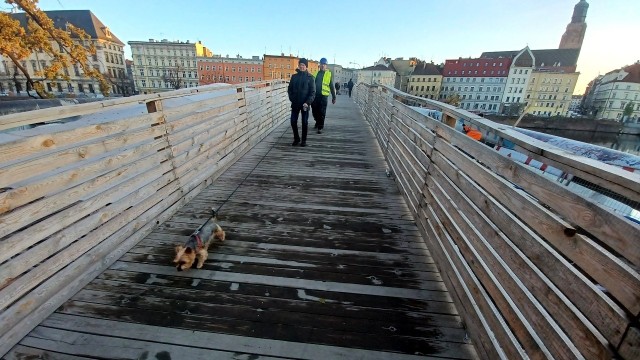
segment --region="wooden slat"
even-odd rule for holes
[[[495,152],[486,151],[486,146],[467,137],[445,126],[439,126],[436,132],[455,146],[461,148],[489,167],[495,172],[521,187],[535,197],[541,202],[552,208],[572,223],[584,229],[612,248],[635,265],[640,267],[640,247],[638,243],[640,236],[640,226],[607,210],[600,205],[577,195],[560,185],[536,174],[529,169]]]
[[[547,213],[538,214],[530,212],[536,208],[534,204],[519,207],[529,211],[521,211],[519,219],[500,202],[509,205],[509,201],[522,202],[522,195],[509,184],[489,175],[486,171],[477,171],[473,180],[466,173],[473,165],[463,157],[450,157],[448,161],[441,155],[434,156],[434,162],[443,173],[460,188],[493,222],[506,224],[500,228],[537,267],[559,287],[564,293],[613,345],[618,342],[624,331],[628,320],[623,310],[593,285],[591,281],[572,265],[525,224],[550,224],[541,217]],[[584,257],[574,261],[580,265],[586,261],[593,262],[588,268],[596,268],[596,263],[600,265],[610,261],[606,258],[602,258],[602,253],[592,252],[598,248],[585,248],[561,241],[551,242],[560,250],[567,250],[564,255],[573,258],[582,253]],[[545,225],[546,230],[550,231],[551,225]],[[435,173],[436,178],[442,178],[439,174]],[[607,277],[613,276],[608,273]],[[615,281],[626,281],[619,279]]]
[[[321,345],[307,344],[298,344],[290,342],[205,332],[167,328],[160,328],[138,324],[120,324],[114,321],[56,314],[43,323],[49,327],[79,329],[86,329],[94,333],[103,333],[113,336],[119,335],[124,337],[144,341],[157,341],[158,336],[166,340],[171,344],[182,345],[199,349],[208,349],[233,352],[240,349],[244,352],[264,356],[279,356],[286,348],[287,358],[307,359],[318,360],[359,358],[377,360],[407,360],[430,359],[428,357],[387,352],[368,351],[368,350]]]
[[[102,140],[101,142],[85,144],[75,147],[66,149],[62,151],[49,153],[44,156],[31,160],[21,162],[4,167],[0,175],[0,186],[15,188],[17,184],[23,183],[24,180],[38,177],[63,174],[63,172],[79,166],[84,163],[94,162],[99,159],[107,157],[115,152],[121,153],[121,151],[127,148],[132,149],[136,144],[143,145],[146,143],[152,142],[154,138],[164,135],[164,129],[156,127],[134,132],[129,134]]]
[[[29,347],[27,346],[17,345],[12,348],[10,353],[8,353],[5,359],[10,360],[37,359],[41,359],[45,358],[51,360],[80,360],[91,359],[87,357],[76,356],[65,353],[58,352],[47,349]]]
[[[148,157],[138,156],[140,159],[119,168],[115,169],[63,191],[48,196],[7,213],[0,214],[0,237],[3,237],[37,220],[52,214],[70,205],[99,193],[126,180],[144,173],[149,169],[157,166],[168,158],[167,152],[158,152]],[[17,197],[21,205],[25,203],[24,198],[37,199],[32,195],[40,189],[36,188],[31,192],[8,192],[8,194]],[[52,191],[43,183],[41,189]],[[98,166],[94,171],[101,171]],[[31,189],[28,185],[25,189]],[[12,200],[8,195],[7,199]],[[39,196],[47,195],[44,193]]]
[[[163,188],[172,180],[172,175],[163,175],[163,169],[145,174],[153,182],[144,187],[123,189],[129,193],[120,200],[113,199],[109,206],[96,211],[48,238],[10,261],[0,265],[0,290],[9,284],[22,291],[28,291],[27,285],[19,286],[23,279],[17,280],[21,274],[45,261],[50,256],[62,250],[80,238],[84,237],[83,242],[89,241],[85,236],[96,228],[107,222],[125,210],[137,204]],[[41,278],[48,272],[53,272],[56,266],[48,266],[45,271],[37,271],[37,276]],[[20,296],[12,292],[7,298],[16,298]],[[17,244],[20,248],[24,249],[31,244]],[[0,300],[0,308],[4,308],[7,304]],[[0,299],[5,299],[3,293],[0,291]],[[36,242],[29,239],[30,243]],[[68,261],[72,257],[67,257]]]
[[[419,192],[423,185],[425,180],[429,163],[423,164],[415,157],[413,155],[402,140],[407,140],[397,138],[395,132],[390,132],[390,145],[389,152],[394,154],[396,157],[398,162],[402,164],[403,171],[406,171],[405,175],[411,178],[415,184],[416,191]]]
[[[509,327],[478,279],[474,274],[455,244],[436,215],[432,207],[423,201],[417,219],[423,230],[435,256],[449,288],[456,294],[453,300],[458,300],[459,308],[466,309],[465,320],[476,342],[482,347],[486,359],[529,359]]]
[[[450,214],[454,214],[457,223],[467,234],[475,232],[478,237],[468,236],[474,242],[471,244],[488,263],[502,284],[510,287],[510,296],[515,298],[520,307],[534,325],[539,327],[537,332],[547,344],[564,337],[566,342],[556,345],[561,349],[575,345],[574,352],[581,351],[586,358],[601,359],[611,358],[612,354],[607,349],[608,344],[595,330],[553,283],[547,279],[505,235],[500,229],[509,224],[494,224],[476,207],[453,185],[449,179],[443,176],[438,166],[434,165],[430,171],[431,176],[428,181],[429,188],[450,200],[446,203]],[[561,337],[556,334],[562,331]],[[567,344],[570,338],[571,345]],[[511,278],[504,276],[509,274]]]
[[[62,352],[71,359],[79,359],[80,357],[101,358],[108,354],[109,358],[130,359],[167,359],[179,356],[185,359],[198,359],[202,360],[213,359],[231,359],[243,356],[250,357],[254,354],[223,351],[162,343],[158,343],[152,340],[142,341],[136,338],[125,339],[88,334],[78,337],[71,331],[47,327],[38,327],[27,337],[21,342],[26,345],[46,350],[43,354],[49,359],[49,354],[53,351]],[[260,356],[260,359],[285,359],[281,357],[266,357]],[[73,342],[66,341],[71,338],[75,338]]]
[[[626,333],[625,337],[618,346],[619,353],[623,358],[628,359],[636,359],[640,357],[640,328],[635,324],[630,326]]]
[[[509,209],[517,209],[520,218],[568,257],[606,288],[617,298],[633,313],[637,313],[640,308],[640,278],[635,271],[586,236],[579,234],[573,226],[546,209],[521,191],[516,189],[502,178],[475,166],[471,167],[474,162],[460,152],[444,142],[437,142],[436,147],[445,157],[460,166],[465,165],[464,172],[474,173],[474,179],[484,179],[483,187]],[[509,165],[507,159],[501,159],[501,155],[491,154],[500,157],[496,161],[507,162],[500,166],[510,167],[509,173],[521,169],[528,182],[538,183],[537,176],[522,166],[513,162]],[[540,186],[547,185],[551,187],[557,186],[546,179],[540,179]],[[633,238],[623,234],[618,234],[627,242],[634,242]],[[509,180],[510,176],[504,176]]]
[[[86,234],[81,241],[76,242],[71,246],[66,246],[54,255],[39,264],[39,271],[30,271],[20,278],[15,279],[0,291],[0,309],[5,309],[9,306],[16,307],[12,302],[20,298],[71,262],[80,257],[86,252],[99,244],[113,233],[129,223],[142,213],[158,203],[165,197],[175,194],[177,185],[165,187],[151,196],[142,199],[137,203],[132,203],[128,210],[121,212],[121,209],[115,208],[118,212],[107,209],[87,218],[68,230],[69,232],[82,230],[85,223],[90,226],[94,226],[104,214],[109,221],[95,230]],[[33,303],[27,303],[16,310],[7,310],[0,315],[0,324],[5,323],[14,324],[21,319],[20,315],[28,313],[27,309],[32,308]],[[42,247],[47,248],[49,244],[45,243],[35,251]],[[24,302],[24,296],[18,303]],[[41,301],[47,301],[44,296]],[[25,296],[28,298],[33,292]],[[63,242],[62,246],[68,245]],[[76,239],[71,237],[71,241]]]
[[[150,141],[145,143],[133,145],[111,153],[107,153],[105,157],[86,162],[82,162],[76,167],[57,172],[40,174],[30,182],[21,184],[14,184],[13,188],[0,194],[0,214],[5,213],[41,198],[53,195],[104,176],[110,172],[122,169],[126,170],[127,165],[138,162],[145,157],[150,161],[158,161],[157,157],[148,156],[155,154],[166,146],[165,141]]]
[[[160,116],[148,114],[139,116],[111,121],[82,121],[83,126],[78,127],[79,122],[73,122],[62,125],[54,131],[35,136],[31,135],[25,135],[26,131],[17,132],[13,134],[22,134],[20,137],[16,136],[16,140],[1,145],[3,150],[0,154],[0,161],[3,167],[18,160],[46,154],[48,157],[51,152],[66,150],[72,147],[85,146],[99,139],[120,138],[127,138],[127,134],[139,130],[143,130],[158,123]],[[86,149],[84,156],[89,158],[93,152]]]
[[[422,168],[426,170],[429,166],[430,162],[429,158],[430,154],[425,153],[413,140],[408,137],[402,132],[395,125],[391,127],[390,138],[403,145],[401,148],[404,157],[412,162],[414,168]]]
[[[433,209],[438,218],[443,224],[467,262],[499,310],[525,350],[535,358],[553,357],[557,349],[548,349],[547,346],[538,334],[522,309],[518,308],[517,303],[518,298],[511,298],[509,283],[503,285],[492,271],[491,264],[484,260],[471,245],[467,245],[470,243],[469,236],[475,236],[475,234],[466,234],[455,221],[445,204],[448,199],[441,199],[429,188],[424,194],[427,202]],[[576,357],[571,354],[565,354],[565,356]]]
[[[527,150],[536,160],[546,163],[559,168],[567,172],[583,176],[590,181],[602,186],[609,188],[634,201],[640,201],[640,188],[637,186],[640,181],[640,175],[626,171],[620,168],[614,166],[608,165],[596,160],[572,154],[545,143],[536,139],[531,138],[510,128],[501,128],[498,132],[499,135],[515,143],[520,147]]]
[[[233,118],[233,115],[238,115],[246,112],[244,108],[239,107],[237,103],[232,103],[224,106],[200,111],[195,113],[186,115],[182,113],[178,114],[182,117],[174,119],[168,123],[172,133],[175,137],[179,133],[186,130],[192,132],[192,128],[201,124],[213,121],[223,125],[228,119]]]
[[[14,304],[7,310],[0,314],[0,329],[11,329],[0,335],[0,354],[4,354],[16,343],[72,295],[114,262],[154,228],[156,224],[165,221],[183,205],[195,197],[203,189],[200,187],[187,194],[183,195],[179,192],[174,192],[169,196],[158,196],[161,200],[132,221],[123,226],[112,222],[117,230],[108,237],[55,275],[48,282],[44,283]],[[127,209],[120,217],[125,218],[132,215],[142,207]],[[40,295],[47,292],[51,294],[48,298]]]
[[[216,85],[214,86],[203,86],[196,88],[189,88],[160,93],[140,95],[118,99],[67,106],[36,110],[28,112],[5,115],[0,118],[0,130],[3,130],[30,124],[50,121],[73,116],[79,116],[99,112],[104,109],[112,108],[117,108],[133,104],[156,100],[186,97],[195,94],[209,93],[213,94],[219,92],[237,88],[236,86],[220,87]]]
[[[213,115],[217,112],[223,112],[233,108],[237,108],[242,97],[241,93],[234,92],[227,95],[223,95],[210,98],[200,98],[186,104],[174,105],[173,106],[169,103],[166,103],[163,109],[163,113],[166,117],[168,123],[181,122],[185,117],[186,114],[188,118],[191,115],[207,113]]]

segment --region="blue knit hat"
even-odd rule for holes
[[[321,58],[320,60],[320,64],[328,64],[328,62],[326,58]]]

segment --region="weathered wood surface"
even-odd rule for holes
[[[499,137],[516,143],[515,150],[626,197],[633,203],[640,201],[639,175],[563,152],[492,123],[473,114],[432,100],[417,98],[386,87],[360,85],[356,93],[358,104],[374,131],[400,189],[428,244],[434,262],[441,271],[441,278],[448,287],[476,342],[479,355],[487,359],[544,358],[606,359],[614,357],[634,360],[640,353],[639,329],[637,319],[640,309],[640,275],[638,271],[640,226],[609,208],[568,189],[564,186],[470,138],[452,128],[457,119],[480,126]],[[444,112],[441,121],[425,116],[406,103]]]
[[[76,119],[61,125],[39,127],[27,130],[15,130],[0,138],[0,357],[67,299],[115,261],[154,228],[200,192],[252,147],[259,142],[278,124],[286,119],[286,82],[278,82],[202,88],[198,91],[179,91],[151,97],[144,96],[85,107],[71,107],[61,112]],[[48,109],[21,116],[33,122],[50,118],[60,112]],[[0,123],[10,122],[15,117],[1,117]],[[270,96],[278,97],[276,102]]]
[[[186,205],[129,250],[110,267],[63,304],[6,355],[8,359],[35,356],[50,358],[169,358],[224,359],[241,358],[280,359],[420,359],[436,358],[476,359],[475,347],[470,343],[460,317],[429,252],[393,179],[386,176],[384,157],[369,128],[347,96],[339,96],[337,106],[330,105],[323,135],[310,131],[306,148],[289,146],[293,137],[287,120]],[[219,208],[219,222],[227,233],[227,242],[213,246],[203,268],[179,272],[171,265],[174,245],[184,242],[188,235],[207,219],[210,207]],[[409,130],[401,128],[392,141],[404,142]],[[415,152],[409,145],[400,154]],[[420,168],[415,159],[407,166]],[[187,116],[197,124],[197,114]]]

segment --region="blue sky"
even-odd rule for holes
[[[201,41],[216,54],[249,57],[255,55],[286,53],[318,60],[323,57],[343,66],[370,66],[382,56],[408,58],[412,56],[440,63],[447,59],[462,57],[477,57],[484,51],[516,50],[528,45],[533,49],[557,48],[578,0],[412,0],[352,0],[334,1],[244,0],[225,1],[203,0],[178,1],[158,0],[40,0],[40,7],[45,10],[61,10],[89,9],[123,41],[158,39]],[[589,4],[586,35],[577,68],[581,73],[575,93],[581,93],[588,82],[597,75],[640,60],[640,49],[634,40],[640,32],[640,0],[587,0]],[[129,46],[124,53],[130,58]]]

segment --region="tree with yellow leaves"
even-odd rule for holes
[[[453,106],[459,106],[461,101],[460,95],[458,93],[454,93],[450,95],[450,96],[443,100],[443,102],[449,104]]]
[[[103,95],[108,96],[110,87],[103,75],[89,63],[89,57],[96,54],[96,50],[89,35],[83,30],[69,23],[66,24],[66,29],[59,29],[55,27],[53,21],[38,6],[38,0],[4,0],[8,4],[14,6],[23,11],[27,19],[27,25],[26,29],[14,18],[8,12],[0,12],[0,54],[10,59],[16,69],[26,78],[28,95],[35,97],[28,90],[33,89],[40,98],[48,98],[52,96],[45,90],[45,80],[55,81],[70,80],[67,69],[76,66],[80,68],[85,76],[96,79],[99,83],[99,88]],[[44,53],[51,58],[49,65],[31,75],[25,65],[24,59],[28,58],[34,52]],[[19,73],[14,72],[14,82]]]

